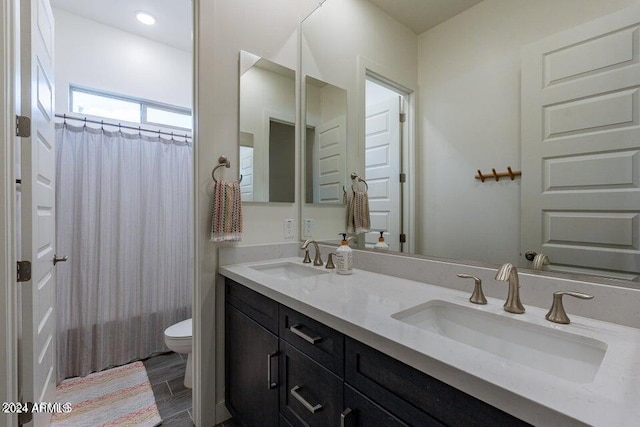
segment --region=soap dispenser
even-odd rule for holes
[[[388,251],[389,249],[389,245],[385,242],[384,237],[383,235],[384,231],[380,231],[380,236],[377,243],[374,246],[374,250],[379,251]]]
[[[336,262],[336,273],[344,275],[348,275],[353,273],[353,252],[349,245],[346,237],[346,233],[340,233],[343,237],[341,244],[337,249],[336,252],[337,257]]]

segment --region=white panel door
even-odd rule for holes
[[[54,402],[56,381],[56,293],[54,264],[55,244],[55,154],[53,52],[54,26],[53,16],[48,0],[21,0],[21,48],[22,114],[31,117],[31,137],[21,139],[22,169],[22,259],[32,261],[32,281],[21,284],[22,296],[22,332],[20,352],[20,377],[23,400],[33,402]],[[48,426],[50,414],[34,413],[33,426]]]
[[[248,202],[253,201],[253,170],[254,152],[254,148],[240,145],[240,173],[242,176],[242,180],[240,184],[242,201]]]
[[[640,7],[634,7],[553,36],[527,47],[522,57],[522,253],[531,250],[549,255],[554,270],[586,272],[630,279],[637,278],[640,271]]]
[[[335,119],[323,123],[315,128],[315,133],[313,151],[313,193],[314,203],[341,203],[343,199],[343,192],[342,187],[345,182],[346,144],[346,116],[342,116]]]
[[[367,106],[366,114],[365,177],[369,188],[368,193],[370,208],[371,230],[385,230],[389,233],[384,238],[392,251],[400,251],[399,241],[401,212],[399,175],[400,171],[400,134],[399,97],[395,97],[378,104]],[[369,246],[374,245],[378,240],[380,232],[373,231],[365,235],[365,244]]]

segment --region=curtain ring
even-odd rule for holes
[[[104,131],[104,122],[105,121],[101,120],[101,129],[103,133]]]
[[[87,125],[87,119],[88,118],[84,117],[84,123],[83,128],[86,129]]]

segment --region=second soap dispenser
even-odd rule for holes
[[[341,244],[337,249],[336,252],[337,257],[336,262],[336,273],[344,275],[348,275],[353,273],[353,252],[349,245],[346,237],[346,233],[340,233],[343,237]]]
[[[383,235],[384,231],[380,231],[380,236],[377,243],[374,246],[374,250],[379,251],[388,251],[389,249],[389,245],[385,242],[384,237]]]

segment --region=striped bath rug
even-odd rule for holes
[[[135,362],[130,364],[80,377],[64,380],[56,389],[56,402],[71,403],[71,410],[67,413],[54,413],[51,422],[51,426],[69,427],[128,426],[152,427],[158,425],[162,422],[143,362]]]

